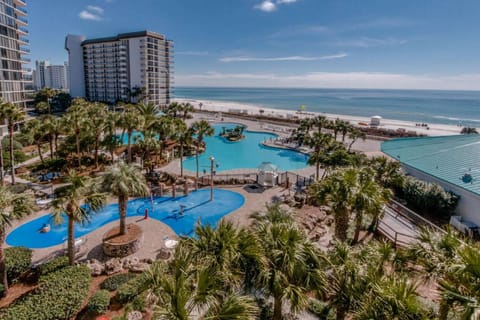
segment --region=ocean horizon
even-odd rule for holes
[[[303,88],[243,88],[221,87],[175,87],[175,99],[189,99],[236,102],[257,105],[261,107],[283,110],[299,110],[303,104],[308,112],[319,112],[346,115],[368,117],[376,115],[389,119],[425,123],[430,123],[480,127],[480,91],[415,90],[373,89],[325,89]]]

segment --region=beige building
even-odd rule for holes
[[[141,99],[158,106],[167,106],[170,102],[172,93],[173,75],[173,43],[160,34],[148,31],[120,34],[113,37],[86,40],[83,36],[68,35],[66,39],[66,48],[69,53],[70,79],[70,92],[73,97],[84,97],[89,100],[111,103],[118,101],[136,102]]]

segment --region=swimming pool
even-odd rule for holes
[[[275,139],[278,135],[268,133],[248,131],[244,131],[245,138],[237,142],[230,142],[226,138],[218,136],[223,129],[221,128],[231,129],[239,125],[232,123],[213,124],[215,131],[215,136],[203,138],[206,144],[206,151],[199,156],[199,170],[209,172],[210,164],[209,156],[215,157],[216,171],[218,172],[235,169],[244,168],[255,169],[263,162],[270,162],[277,166],[280,171],[292,170],[305,168],[307,165],[308,156],[302,153],[290,150],[268,147],[262,145],[263,140]],[[191,171],[196,171],[196,167],[195,156],[184,159],[184,168]]]
[[[187,196],[177,197],[154,197],[153,211],[150,198],[131,199],[128,204],[127,217],[138,216],[144,216],[145,208],[149,209],[149,218],[158,220],[168,225],[179,235],[192,235],[196,223],[215,225],[225,215],[241,207],[244,203],[244,197],[238,193],[226,190],[214,189],[214,200],[210,202],[210,190],[204,190],[194,191]],[[22,225],[12,231],[6,238],[6,243],[11,246],[23,246],[33,249],[45,248],[64,243],[67,236],[67,221],[59,225],[54,225],[51,219],[51,215],[47,214]],[[75,237],[79,238],[113,221],[118,221],[118,204],[109,204],[97,213],[92,215],[90,222],[83,225],[75,224]],[[51,230],[47,233],[38,232],[41,227],[47,223],[51,224]],[[183,205],[183,216],[180,211]]]

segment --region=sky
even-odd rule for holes
[[[421,89],[480,90],[480,18],[480,1],[476,0],[135,0],[27,0],[31,60],[47,60],[59,64],[68,59],[64,44],[66,34],[80,34],[90,38],[110,36],[126,32],[149,30],[163,34],[174,42],[175,86],[278,87]]]

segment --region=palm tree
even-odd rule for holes
[[[252,299],[226,290],[223,281],[222,275],[202,264],[192,263],[192,255],[189,251],[190,245],[183,245],[183,239],[176,248],[174,257],[169,263],[161,262],[154,263],[144,275],[143,290],[147,290],[159,298],[154,314],[160,319],[177,320],[187,320],[192,318],[207,319],[238,319],[253,320],[258,318],[258,308]]]
[[[118,197],[120,224],[120,235],[124,235],[127,233],[126,222],[126,218],[128,198],[131,196],[145,196],[149,194],[149,189],[146,181],[139,167],[134,165],[121,162],[110,167],[103,176],[102,187],[103,190],[117,197]]]
[[[116,148],[120,145],[119,137],[117,135],[117,127],[119,120],[119,114],[111,111],[107,111],[105,118],[105,133],[104,137],[102,141],[102,145],[107,148],[110,153],[111,158],[113,164],[114,158],[114,152]]]
[[[311,135],[306,135],[304,138],[304,143],[310,147],[314,149],[308,161],[308,164],[315,165],[316,169],[316,179],[318,180],[320,176],[319,175],[320,165],[327,149],[331,146],[334,141],[330,134],[324,134],[320,132],[315,132]]]
[[[49,139],[51,153],[51,157],[53,160],[53,150],[58,153],[58,140],[59,136],[63,133],[62,119],[51,115],[47,115],[43,118],[44,122],[44,127],[48,135]]]
[[[273,320],[282,320],[282,307],[284,301],[289,301],[291,308],[295,312],[301,310],[305,307],[308,301],[307,293],[314,289],[321,290],[325,285],[325,276],[322,271],[320,258],[321,254],[318,250],[307,238],[304,232],[297,227],[293,219],[277,206],[269,206],[265,215],[256,215],[255,232],[262,246],[266,261],[266,266],[262,271],[259,277],[259,289],[267,296],[273,298]]]
[[[75,223],[84,223],[88,221],[91,214],[101,209],[104,204],[106,199],[105,194],[98,191],[97,184],[91,179],[79,175],[75,170],[71,170],[64,178],[66,185],[55,190],[56,198],[53,203],[54,209],[53,218],[56,223],[61,223],[66,215],[68,224],[67,233],[67,248],[70,266],[74,264],[75,256],[75,248],[74,243],[75,239],[74,232],[74,227]]]
[[[187,118],[189,112],[193,112],[194,110],[193,106],[189,103],[186,103],[182,104],[180,109],[183,113],[183,120],[184,122]]]
[[[357,171],[356,187],[354,187],[352,208],[355,213],[355,229],[353,243],[358,242],[360,231],[362,227],[364,214],[372,215],[372,225],[376,226],[380,217],[383,212],[383,208],[390,198],[390,190],[384,188],[377,183],[375,181],[374,171],[369,168],[363,168]]]
[[[106,124],[106,117],[107,119],[106,109],[105,105],[97,103],[93,104],[90,104],[87,108],[86,114],[89,119],[89,133],[93,136],[94,140],[94,157],[95,167],[98,168],[98,152],[100,145],[101,137],[105,130]]]
[[[3,247],[6,236],[6,227],[11,225],[12,221],[20,218],[31,213],[33,209],[33,200],[24,194],[14,194],[7,188],[3,186],[0,186],[0,275],[4,291],[2,295],[6,296],[8,291],[8,284]]]
[[[22,129],[22,133],[25,134],[28,139],[28,142],[36,145],[41,162],[44,163],[44,160],[41,147],[45,142],[46,136],[45,123],[43,123],[37,118],[26,123]]]
[[[205,120],[200,120],[202,121],[197,121],[192,124],[191,127],[193,131],[197,136],[196,155],[195,153],[196,161],[196,178],[198,182],[199,174],[199,164],[198,160],[199,152],[200,147],[203,145],[203,138],[206,136],[213,136],[215,132],[214,133],[214,128],[211,126],[209,122]]]
[[[76,148],[77,163],[79,168],[81,165],[81,154],[80,143],[81,135],[84,130],[85,124],[87,119],[85,111],[85,101],[76,99],[73,105],[69,109],[67,113],[62,118],[64,130],[75,136]]]
[[[180,157],[180,164],[181,172],[180,174],[183,178],[183,164],[184,148],[185,146],[189,146],[192,144],[193,140],[193,131],[192,129],[187,127],[184,122],[177,122],[176,124],[176,128],[174,134],[174,138],[180,145],[180,151],[179,149]]]
[[[350,169],[348,170],[342,171],[337,174],[332,174],[322,181],[314,183],[308,190],[309,196],[320,203],[329,205],[334,213],[335,225],[335,237],[342,242],[347,240],[347,232],[349,227],[350,215],[353,197],[354,188],[356,184],[357,174],[356,169]]]
[[[0,106],[0,119],[4,119],[8,122],[8,126],[10,147],[10,154],[11,176],[11,183],[15,185],[15,169],[14,148],[14,129],[16,124],[24,120],[26,116],[26,114],[24,110],[18,106],[14,104],[10,103],[2,103]]]
[[[166,143],[174,134],[175,127],[174,123],[177,121],[168,116],[161,116],[156,123],[154,127],[154,129],[158,135],[159,143],[159,152],[160,160],[162,159],[163,155],[163,151],[165,147]]]
[[[366,134],[362,131],[359,130],[352,127],[352,128],[348,136],[351,141],[348,146],[347,151],[350,152],[353,145],[358,139],[362,139],[362,141],[365,141],[366,137]]]
[[[126,131],[128,139],[127,146],[128,153],[127,160],[128,164],[132,162],[131,142],[132,143],[131,139],[134,131],[139,129],[142,120],[140,114],[136,111],[134,109],[131,105],[127,105],[124,112],[120,116],[119,123],[119,127]]]

